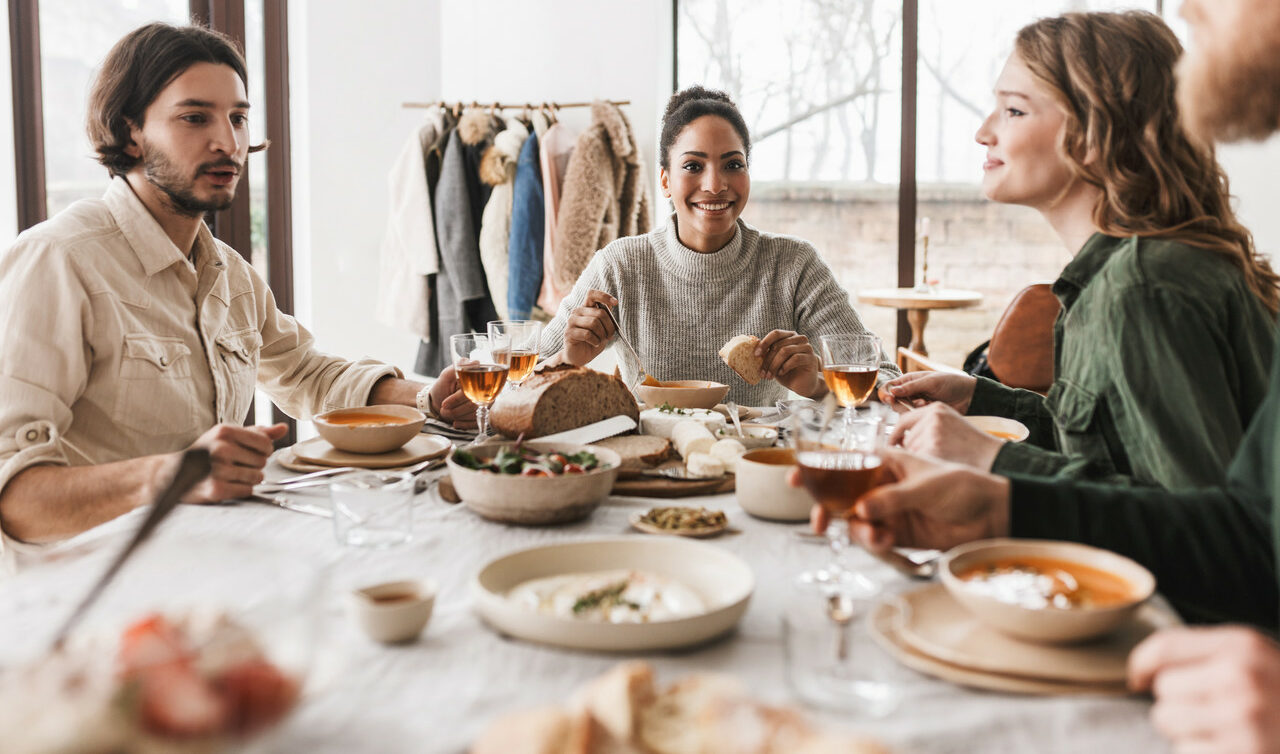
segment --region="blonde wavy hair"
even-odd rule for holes
[[[1183,49],[1174,34],[1157,15],[1142,11],[1071,13],[1037,21],[1019,30],[1014,51],[1031,72],[1054,92],[1067,115],[1058,149],[1076,176],[1102,191],[1092,216],[1096,225],[1105,235],[1168,238],[1223,254],[1241,270],[1249,287],[1273,315],[1278,312],[1278,276],[1256,251],[1251,233],[1238,221],[1230,203],[1228,178],[1217,162],[1212,146],[1189,135],[1177,113],[1174,69]]]

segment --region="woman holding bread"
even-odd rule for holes
[[[1077,477],[1179,488],[1219,483],[1266,391],[1277,310],[1277,277],[1232,211],[1226,178],[1211,148],[1189,138],[1176,112],[1174,67],[1182,47],[1159,16],[1137,11],[1125,13],[1074,13],[1035,22],[1018,32],[1015,48],[995,86],[997,105],[976,134],[986,151],[983,191],[991,200],[1034,207],[1048,220],[1074,257],[1052,287],[1063,307],[1055,328],[1055,380],[1046,396],[1007,388],[989,379],[914,372],[881,387],[882,400],[910,405],[934,403],[902,417],[894,435],[909,450],[998,472]],[[1005,442],[970,427],[958,414],[1001,415],[1021,420],[1032,432],[1026,443]]]
[[[771,405],[790,390],[804,397],[821,397],[826,391],[819,358],[809,342],[820,334],[867,333],[844,291],[811,244],[799,238],[762,232],[739,219],[750,194],[750,137],[744,120],[727,94],[694,86],[672,96],[665,110],[659,150],[661,186],[675,209],[666,225],[645,235],[618,239],[597,252],[544,332],[541,351],[558,362],[586,365],[609,345],[616,332],[602,306],[613,308],[623,334],[636,349],[645,369],[660,380],[705,379],[730,384],[729,399],[745,405]],[[755,346],[740,347],[722,359],[718,353],[735,335],[758,336]],[[620,366],[628,385],[637,378],[639,366],[620,351]],[[881,381],[900,374],[890,361],[882,358]]]

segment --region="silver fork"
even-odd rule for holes
[[[622,333],[618,321],[610,308],[602,303],[596,302],[594,306],[604,310],[615,328],[615,333],[618,340],[627,350],[637,365],[638,372],[637,377],[630,388],[633,393],[638,385],[643,381],[647,373],[643,367],[638,354]]]
[[[334,472],[330,473],[322,478],[297,478],[293,481],[287,480],[283,482],[269,483],[262,483],[254,487],[254,494],[263,495],[329,485]],[[446,462],[444,456],[436,458],[429,459],[399,470],[413,474],[433,469]],[[347,468],[342,471],[354,471],[359,469]]]

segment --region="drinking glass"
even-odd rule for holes
[[[508,378],[511,352],[508,338],[500,334],[495,337],[477,333],[453,334],[450,339],[452,358],[459,384],[466,397],[477,405],[476,416],[479,429],[475,442],[480,443],[489,439],[489,408],[499,394]]]
[[[505,320],[492,321],[487,324],[488,335],[492,342],[506,338],[509,343],[508,354],[509,372],[507,380],[509,384],[519,386],[533,371],[538,358],[543,323],[535,320]]]
[[[340,544],[362,547],[387,548],[407,543],[412,537],[412,513],[415,479],[412,473],[391,471],[367,470],[334,477],[329,486],[335,536]]]
[[[828,388],[842,407],[850,410],[867,400],[875,389],[882,352],[879,338],[868,334],[848,335],[820,335],[820,354],[823,376]]]
[[[881,469],[881,451],[883,440],[878,412],[852,418],[853,408],[844,409],[846,420],[837,420],[833,405],[828,401],[816,406],[803,408],[796,414],[792,438],[802,485],[830,516],[826,532],[832,551],[832,562],[824,568],[804,574],[802,578],[811,583],[829,585],[851,591],[874,591],[874,584],[863,575],[850,572],[843,566],[843,554],[849,545],[848,520],[857,499],[885,481]]]

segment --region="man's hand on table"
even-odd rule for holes
[[[962,415],[966,413],[972,399],[977,381],[973,376],[926,371],[924,372],[910,372],[892,380],[886,382],[879,388],[878,395],[883,403],[893,406],[901,404],[909,408],[919,408],[929,403],[940,402],[946,404]]]
[[[1152,725],[1173,744],[1175,751],[1259,754],[1266,752],[1280,752],[1280,646],[1254,629],[1236,626],[1209,628],[1174,628],[1158,631],[1134,649],[1129,658],[1129,687],[1136,691],[1150,691],[1156,700],[1151,712]]]
[[[274,449],[273,442],[287,434],[286,424],[278,424],[268,427],[219,424],[204,433],[191,447],[208,449],[213,467],[210,475],[195,486],[182,500],[187,503],[209,503],[252,495],[253,486],[263,480],[262,470]],[[166,469],[171,472],[173,465],[166,465]],[[180,458],[179,454],[174,457],[173,464]]]
[[[429,398],[431,407],[443,421],[448,422],[457,429],[475,429],[477,425],[475,415],[476,407],[460,389],[455,370],[452,365],[444,369],[429,391]]]
[[[917,547],[943,550],[974,540],[1007,535],[1009,530],[1010,491],[1007,479],[955,464],[942,463],[895,450],[884,450],[882,454],[882,469],[891,481],[870,491],[858,500],[849,523],[851,537],[873,553],[882,553],[894,547]],[[824,531],[829,519],[820,506],[814,506],[810,520],[816,532]],[[798,469],[789,475],[789,484],[800,486]]]
[[[1005,442],[973,426],[952,408],[944,403],[933,403],[900,416],[889,441],[891,445],[899,446],[912,453],[963,464],[982,470],[989,470]]]

